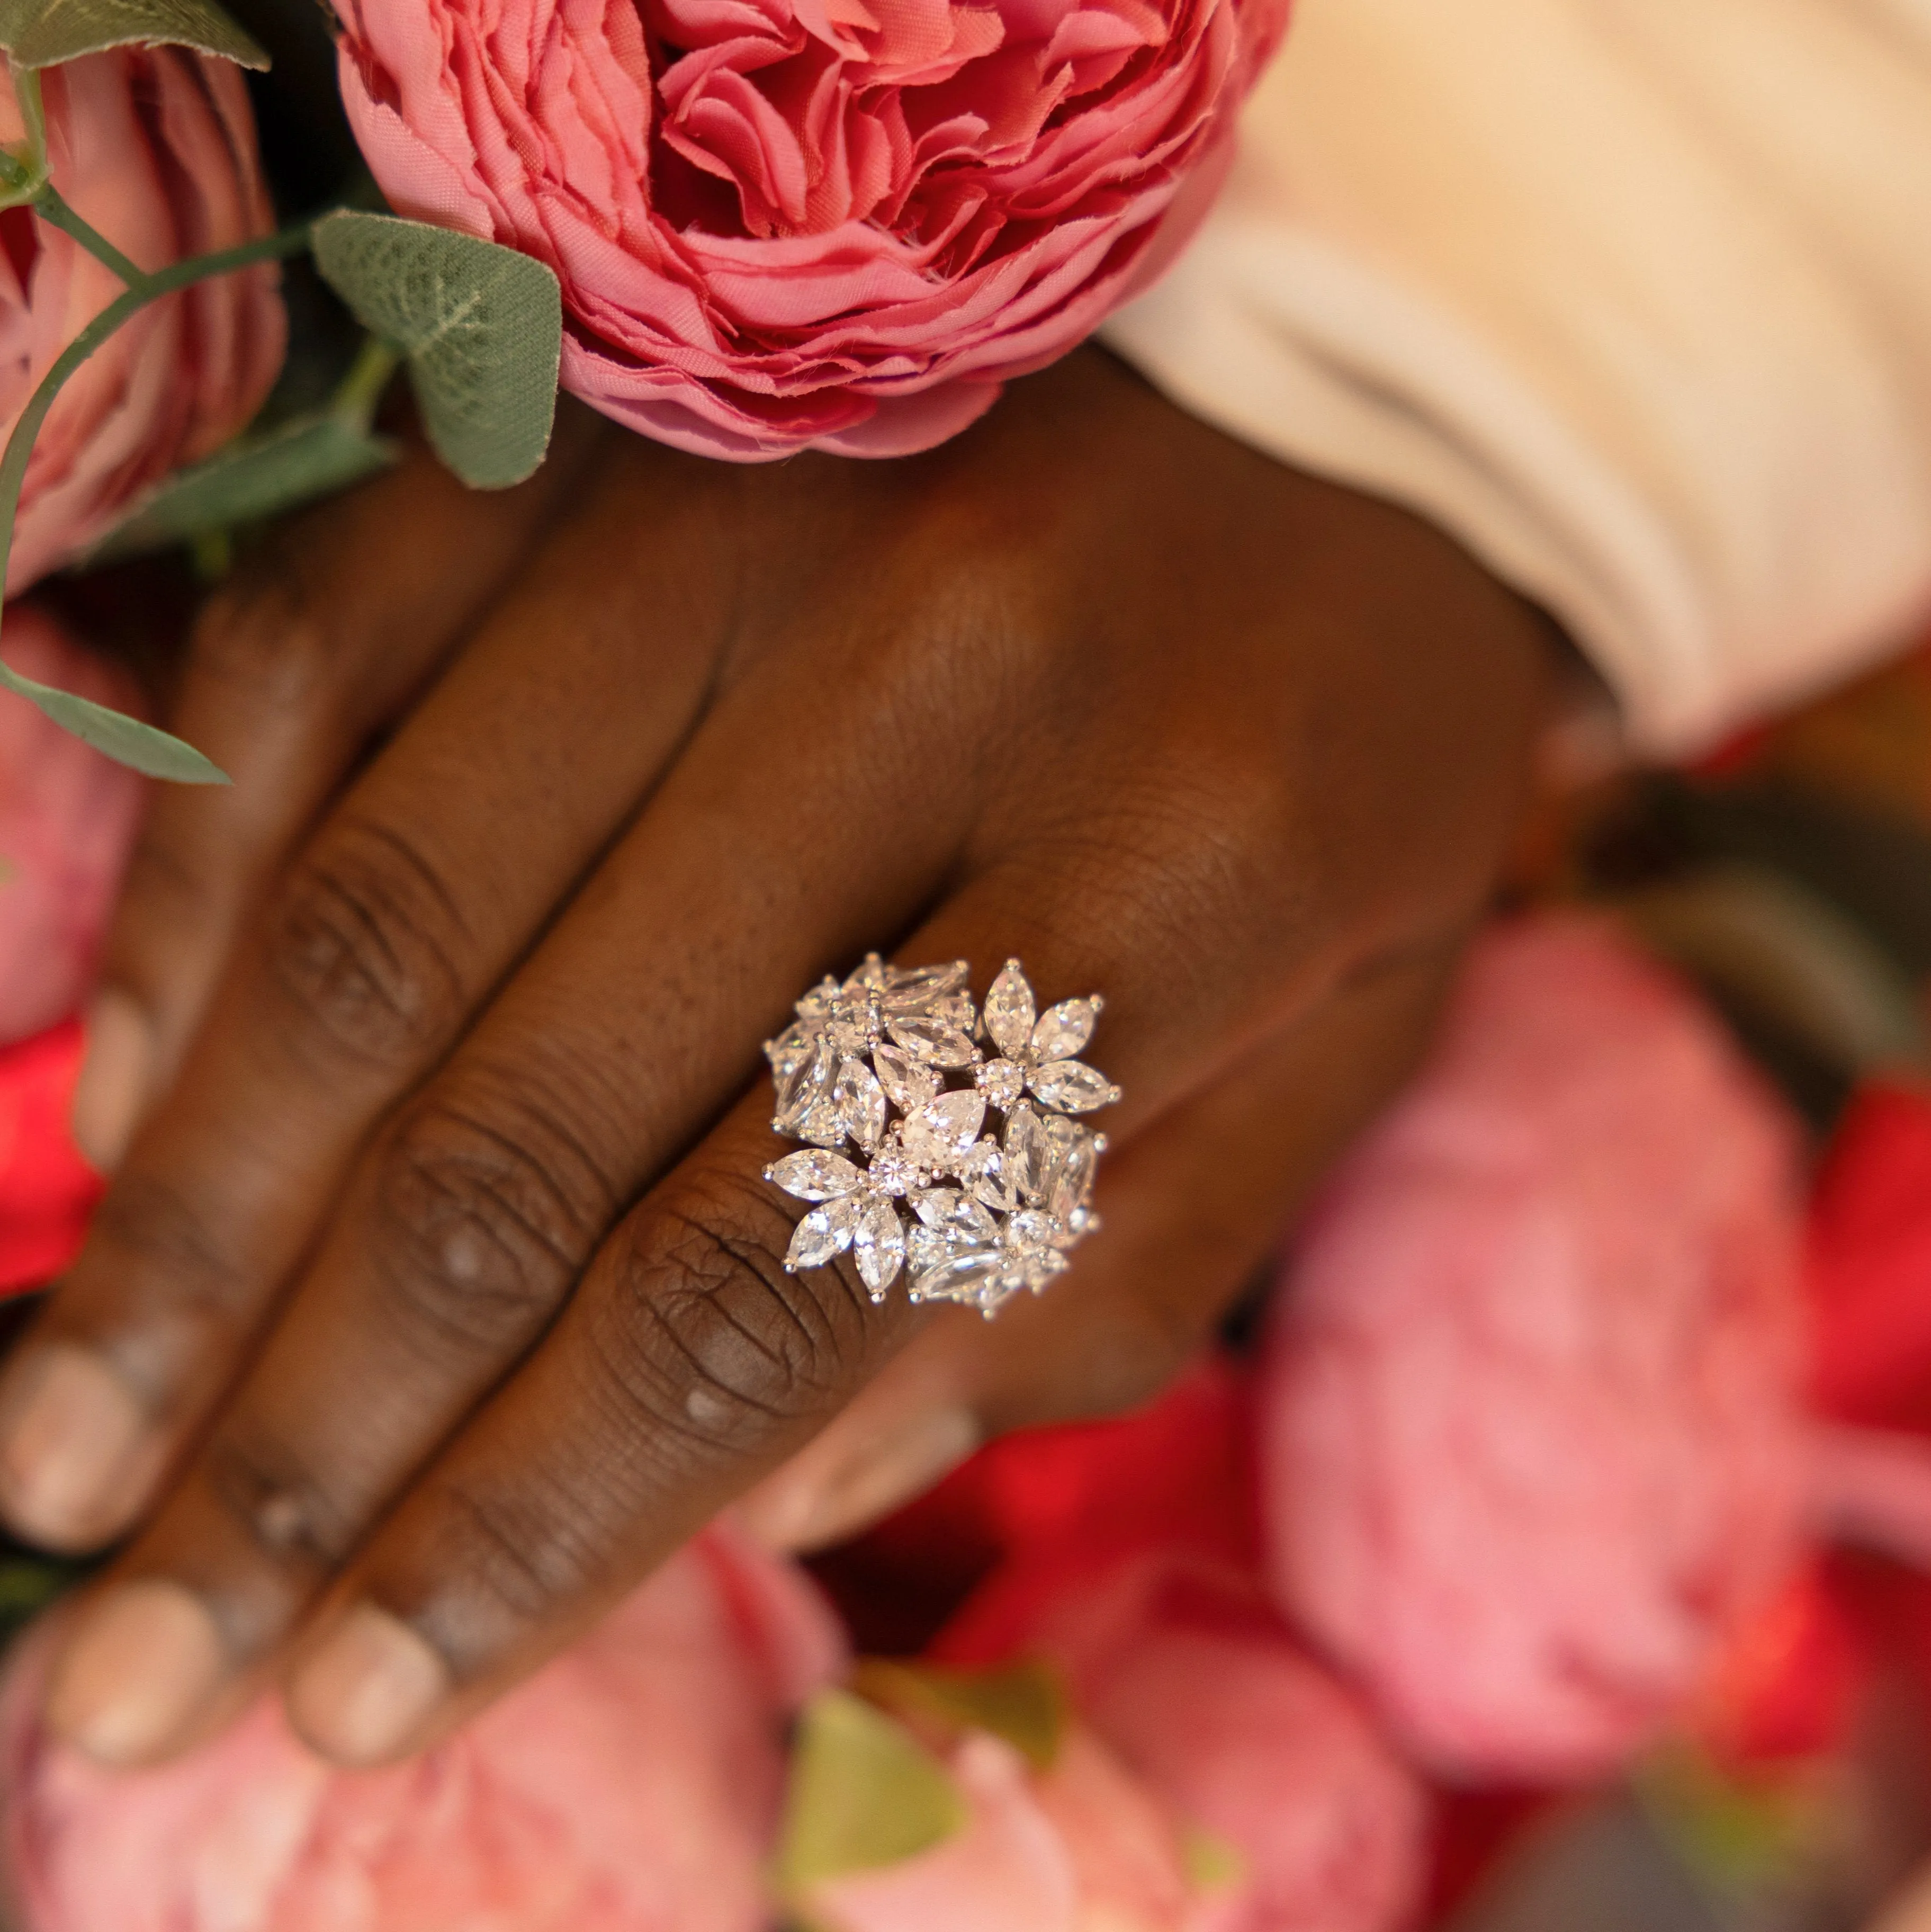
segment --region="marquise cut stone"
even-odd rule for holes
[[[914,1301],[941,1299],[976,1303],[979,1288],[998,1274],[1004,1265],[1004,1257],[997,1250],[955,1253],[914,1276],[910,1290]]]
[[[890,1020],[887,1028],[892,1040],[913,1058],[936,1067],[957,1070],[973,1064],[980,1057],[967,1032],[941,1019],[928,1016]]]
[[[988,991],[983,1007],[986,1030],[1004,1057],[1015,1059],[1026,1051],[1035,1022],[1036,1004],[1033,993],[1016,959],[1008,961]]]
[[[861,1186],[866,1176],[857,1166],[841,1156],[823,1149],[809,1149],[785,1156],[766,1169],[766,1177],[793,1197],[814,1203],[854,1192]]]
[[[1033,1094],[1048,1106],[1066,1113],[1085,1112],[1117,1100],[1120,1090],[1095,1070],[1077,1060],[1056,1060],[1036,1069],[1028,1082]]]
[[[881,1083],[862,1059],[848,1058],[841,1061],[834,1089],[834,1100],[846,1132],[856,1144],[869,1154],[877,1150],[883,1138],[886,1119],[886,1099]]]
[[[1030,1042],[1033,1060],[1037,1064],[1075,1058],[1083,1051],[1091,1039],[1098,1013],[1093,1000],[1076,998],[1059,1003],[1042,1016],[1032,1033]]]
[[[889,1198],[874,1196],[867,1199],[860,1208],[852,1242],[854,1258],[861,1277],[874,1302],[880,1300],[902,1268],[906,1252],[905,1232],[897,1210]]]
[[[915,1059],[900,1046],[881,1043],[873,1052],[872,1063],[886,1098],[902,1113],[909,1113],[937,1094],[942,1088],[942,1078],[935,1067]]]
[[[788,1270],[824,1265],[850,1244],[856,1221],[855,1197],[847,1196],[830,1202],[806,1214],[795,1231],[784,1264]]]
[[[1040,1117],[1031,1106],[1022,1104],[1015,1107],[1009,1119],[1004,1142],[1004,1161],[1010,1184],[1016,1195],[1035,1203],[1042,1199],[1048,1180],[1049,1144]]]

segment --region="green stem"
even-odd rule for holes
[[[338,386],[331,401],[331,412],[366,432],[372,422],[382,396],[402,359],[398,352],[378,337],[370,336],[366,340],[355,360]]]
[[[233,248],[178,262],[150,274],[139,272],[124,292],[97,314],[55,361],[20,415],[0,456],[0,587],[4,584],[21,488],[38,431],[60,390],[78,368],[134,315],[158,298],[197,282],[258,263],[300,254],[309,245],[312,224],[305,223]]]
[[[131,289],[144,280],[144,272],[76,213],[49,182],[44,182],[31,203],[40,218],[52,226],[67,233],[86,251],[106,266]]]

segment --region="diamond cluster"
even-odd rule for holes
[[[774,1130],[809,1145],[767,1167],[765,1178],[811,1207],[796,1231],[784,1264],[789,1270],[826,1264],[848,1250],[874,1303],[904,1271],[913,1301],[951,1300],[991,1312],[1022,1288],[1037,1294],[1067,1267],[1066,1251],[1099,1225],[1089,1201],[1104,1138],[1072,1118],[1118,1100],[1120,1090],[1081,1060],[1102,1006],[1099,998],[1066,999],[1042,1013],[1018,960],[1009,960],[977,1010],[969,991],[967,962],[907,970],[887,964],[873,954],[843,984],[828,977],[797,1004],[794,1024],[766,1047],[778,1090]],[[1003,1131],[988,1131],[988,1114],[1001,1117]]]

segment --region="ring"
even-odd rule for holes
[[[1081,1060],[1103,1005],[1100,996],[1064,1000],[1042,1013],[1018,959],[1008,960],[978,1010],[968,989],[969,962],[901,969],[872,954],[844,982],[827,977],[796,1004],[794,1024],[765,1046],[778,1092],[773,1130],[808,1145],[765,1168],[765,1178],[811,1208],[797,1226],[784,1264],[788,1271],[824,1265],[849,1250],[873,1302],[880,1303],[903,1270],[913,1303],[946,1300],[979,1308],[987,1317],[1021,1288],[1038,1294],[1068,1267],[1067,1252],[1100,1224],[1089,1202],[1104,1137],[1072,1118],[1117,1101],[1121,1090]],[[1003,1117],[1003,1132],[985,1132],[988,1112]]]

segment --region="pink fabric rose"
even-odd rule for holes
[[[0,1047],[27,1039],[69,1015],[82,995],[138,822],[144,790],[137,777],[62,730],[24,699],[0,692]],[[0,651],[13,670],[124,710],[139,707],[127,680],[68,640],[51,618],[31,608],[9,608],[0,629]]]
[[[566,310],[563,384],[616,420],[683,448],[742,460],[772,459],[806,446],[876,457],[932,446],[976,418],[1008,378],[1042,366],[1076,344],[1162,265],[1206,209],[1240,101],[1285,22],[1286,0],[343,0],[343,92],[364,154],[397,212],[511,245],[549,263],[562,280]]]
[[[41,429],[26,476],[7,582],[16,592],[100,536],[134,496],[174,468],[208,454],[244,426],[265,398],[281,364],[286,328],[275,270],[271,265],[207,282],[154,304],[125,326],[67,382]],[[242,76],[231,64],[172,47],[103,52],[46,70],[43,79],[52,179],[76,212],[144,268],[236,244],[268,230],[271,220]],[[70,238],[19,207],[0,212],[0,432],[10,428],[60,351],[123,289],[118,278]],[[0,143],[18,145],[24,128],[9,82],[0,76]]]
[[[673,1559],[592,1635],[440,1748],[400,1768],[357,1774],[331,1772],[298,1745],[267,1701],[221,1738],[175,1766],[136,1773],[108,1773],[43,1737],[36,1716],[49,1635],[30,1639],[0,1701],[0,1760],[7,1870],[22,1932],[764,1932],[768,1913],[762,1874],[781,1796],[786,1717],[841,1665],[840,1636],[800,1574],[714,1532]]]
[[[1363,1678],[1397,1732],[1423,1761],[1447,1772],[1548,1779],[1591,1774],[1615,1766],[1690,1696],[1723,1637],[1775,1588],[1800,1540],[1804,1447],[1795,1136],[1789,1122],[1697,1001],[1602,925],[1561,916],[1496,928],[1473,952],[1433,1057],[1411,1090],[1333,1176],[1289,1265],[1262,1372],[1263,1478],[1273,1576],[1282,1600]]]
[[[1198,1883],[1181,1921],[1188,1932],[1389,1932],[1409,1922],[1426,1882],[1428,1803],[1419,1783],[1375,1734],[1352,1698],[1294,1642],[1246,1576],[1226,1562],[1179,1550],[1152,1550],[1096,1565],[1078,1554],[1017,1564],[991,1582],[943,1636],[936,1654],[953,1664],[984,1663],[1016,1654],[1046,1658],[1061,1672],[1081,1719],[1185,1829],[1204,1832],[1232,1855],[1217,1881]]]

